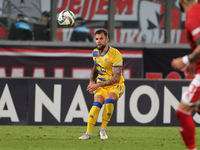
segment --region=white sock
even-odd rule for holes
[[[85,133],[91,136],[92,133],[91,132],[87,132]]]
[[[101,132],[102,130],[106,130],[104,129],[106,128],[100,127]]]

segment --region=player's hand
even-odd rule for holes
[[[88,91],[92,93],[98,88],[100,87],[100,83],[94,84],[96,83],[90,83],[88,86],[86,91]]]
[[[194,76],[196,73],[196,64],[195,63],[191,63],[186,65],[180,70],[185,73],[183,74],[186,76],[191,75],[189,76]]]
[[[182,57],[178,57],[180,58],[176,58],[172,60],[171,64],[174,69],[178,70],[182,69],[185,65],[182,60]]]
[[[90,81],[89,86],[91,84],[95,84],[95,82],[91,80]]]
[[[92,80],[90,80],[90,82],[86,90],[87,91],[88,91],[88,87],[93,84],[94,84],[96,83]],[[89,91],[91,94],[95,92],[91,92]]]

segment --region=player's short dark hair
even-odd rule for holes
[[[97,30],[95,33],[95,35],[98,34],[104,33],[105,37],[108,38],[108,32],[104,29],[99,29],[101,30]]]

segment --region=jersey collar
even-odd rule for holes
[[[102,56],[99,50],[99,56],[103,57],[104,56],[106,55],[110,48],[110,46],[108,46],[108,48],[106,52],[105,52]]]

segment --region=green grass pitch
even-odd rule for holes
[[[106,132],[109,138],[106,140],[101,140],[98,135],[99,126],[95,126],[92,135],[91,139],[87,140],[78,140],[78,137],[82,135],[86,130],[86,126],[0,126],[0,150],[182,150],[186,149],[179,132],[179,127],[143,127],[121,126],[109,126],[106,128]],[[198,126],[196,129],[196,141],[200,140],[200,129]],[[197,141],[197,147],[200,147],[200,146]]]

